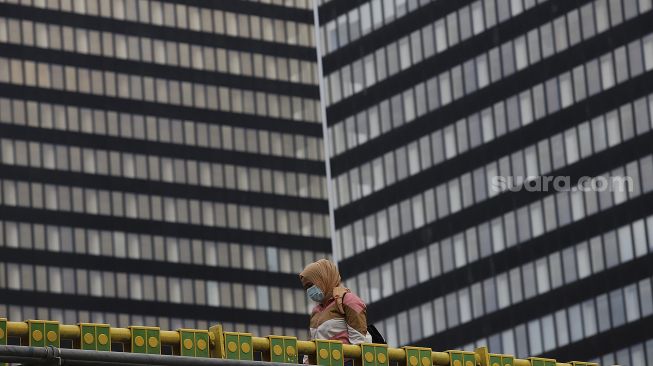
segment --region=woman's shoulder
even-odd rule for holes
[[[354,293],[352,292],[348,292],[343,298],[343,305],[345,305],[357,311],[358,312],[366,308],[366,305],[364,301]]]

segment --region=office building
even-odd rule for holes
[[[653,14],[650,0],[431,0],[332,0],[319,2],[319,40],[334,216],[334,254],[347,285],[369,302],[369,317],[393,345],[419,344],[441,350],[488,346],[494,352],[562,359],[600,360],[602,364],[640,365],[653,363],[652,319],[653,233],[653,119]],[[571,184],[582,176],[629,179],[627,189],[553,190],[523,188],[518,178],[540,176],[569,177]],[[515,177],[515,190],[501,190],[496,177]]]
[[[204,328],[221,321],[227,330],[306,336],[308,301],[296,275],[307,262],[330,255],[330,241],[312,7],[308,0],[265,1],[23,0],[0,2],[0,252],[0,315],[13,319],[54,319],[70,324],[89,321],[109,323],[114,326],[157,325],[163,329]]]

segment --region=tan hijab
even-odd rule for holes
[[[304,270],[299,275],[302,285],[304,286],[308,283],[312,283],[322,290],[324,294],[324,302],[333,297],[340,312],[344,313],[342,302],[343,296],[351,290],[341,286],[341,277],[335,264],[327,259],[321,259],[306,266]]]

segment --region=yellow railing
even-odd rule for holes
[[[343,344],[339,342],[318,340],[304,341],[291,337],[279,336],[257,337],[247,333],[225,332],[219,324],[206,330],[180,329],[173,331],[150,327],[133,326],[126,328],[111,327],[107,324],[82,323],[75,325],[67,325],[54,321],[32,320],[21,322],[10,321],[0,317],[0,345],[6,344],[9,337],[20,338],[21,345],[41,347],[52,345],[59,347],[61,339],[72,340],[74,347],[80,349],[109,351],[112,343],[122,343],[126,352],[160,354],[162,345],[170,346],[176,355],[249,360],[254,359],[254,353],[260,353],[263,360],[290,363],[297,363],[299,355],[308,355],[311,364],[325,366],[342,366],[344,358],[356,360],[356,366],[388,366],[390,362],[396,362],[404,366],[546,366],[598,366],[598,364],[574,361],[563,363],[550,359],[538,358],[518,359],[510,355],[492,354],[484,347],[479,348],[474,352],[452,350],[444,352],[433,351],[429,348],[417,347],[390,348],[385,345],[369,344],[355,345]]]

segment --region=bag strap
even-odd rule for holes
[[[386,341],[376,327],[372,324],[368,324],[367,329],[369,334],[371,335],[373,344],[374,343],[381,344],[386,344]]]

